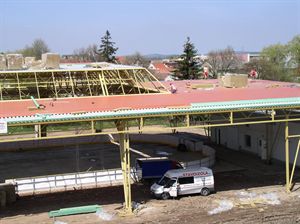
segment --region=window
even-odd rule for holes
[[[189,184],[194,183],[194,177],[182,177],[178,179],[178,183],[181,184]]]
[[[251,147],[251,136],[249,135],[245,135],[245,146],[247,147]]]
[[[162,178],[158,183],[160,185],[168,188],[172,186],[173,186],[173,185],[176,181],[176,180],[168,178],[168,177],[165,176],[163,177]]]
[[[171,179],[165,176],[164,176],[160,179],[162,180],[159,180],[158,184],[162,186],[165,186]]]
[[[169,188],[173,186],[176,182],[176,180],[172,179],[163,187]]]

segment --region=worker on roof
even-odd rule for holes
[[[256,70],[257,69],[253,69],[249,72],[251,73],[249,74],[251,78],[255,79],[258,78],[258,74]]]
[[[173,94],[177,92],[177,90],[176,86],[172,83],[170,83],[170,90],[172,94],[173,92]]]

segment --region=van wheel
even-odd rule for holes
[[[210,192],[208,188],[203,188],[201,191],[201,195],[206,196],[208,196]]]
[[[161,197],[164,201],[165,200],[169,199],[170,196],[169,193],[165,192],[163,193],[162,193]]]

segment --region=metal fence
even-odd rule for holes
[[[114,185],[122,183],[123,179],[122,170],[120,169],[111,169],[109,170],[101,170],[89,172],[84,172],[63,174],[51,175],[34,177],[14,179],[10,179],[5,181],[7,183],[13,183],[16,187],[16,193],[21,194],[31,194],[51,192],[68,190],[81,189],[89,187],[98,187],[105,186]],[[135,170],[131,168],[131,175],[133,180],[135,180]]]

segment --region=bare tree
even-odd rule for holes
[[[37,59],[41,59],[42,54],[49,52],[50,50],[45,42],[45,41],[40,38],[39,39],[35,39],[32,44],[32,50],[35,58]]]
[[[23,49],[16,51],[19,53],[23,54],[24,57],[29,56],[34,57],[38,60],[41,59],[42,54],[45,53],[49,52],[50,50],[47,45],[45,41],[40,38],[37,39],[36,38],[30,46],[26,45]]]
[[[149,66],[150,62],[149,60],[144,57],[138,52],[135,53],[135,54],[128,56],[125,57],[125,63],[129,65],[133,65],[140,66],[147,68]]]
[[[233,71],[240,67],[241,63],[233,49],[231,47],[227,47],[226,49],[214,51],[209,52],[207,62],[210,64],[211,68],[211,74],[215,77],[219,74],[223,74],[230,71]]]
[[[91,44],[93,45],[89,45],[87,48],[81,47],[83,48],[75,49],[73,52],[73,54],[81,61],[85,62],[89,61],[93,62],[100,61],[100,57],[97,53],[97,45],[95,44]]]

